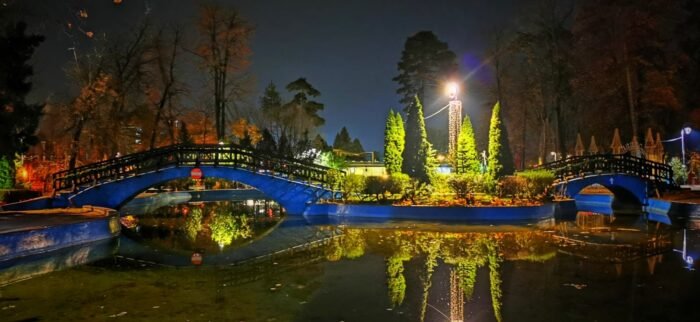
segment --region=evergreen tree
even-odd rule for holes
[[[43,36],[25,34],[27,25],[23,22],[7,24],[0,34],[0,159],[5,159],[9,167],[10,180],[14,182],[14,159],[16,154],[26,152],[30,146],[36,144],[38,140],[34,133],[37,127],[44,105],[40,104],[29,104],[25,102],[26,98],[32,87],[32,83],[28,80],[33,74],[33,68],[27,64],[33,54],[35,48],[44,40]]]
[[[355,138],[352,142],[349,151],[355,153],[360,153],[364,152],[364,149],[361,143],[358,138]]]
[[[278,154],[284,157],[291,157],[292,155],[292,148],[286,133],[284,131],[281,135],[281,136],[277,145],[277,154]]]
[[[446,80],[452,77],[457,70],[457,59],[455,53],[449,49],[447,43],[443,42],[431,31],[420,31],[406,40],[400,61],[398,64],[399,75],[392,79],[401,85],[397,92],[401,97],[400,102],[406,105],[405,111],[408,111],[413,103],[414,96],[418,96],[421,101],[426,101],[426,96]]]
[[[321,126],[325,123],[325,119],[321,117],[318,113],[324,110],[324,104],[312,100],[322,94],[316,89],[304,78],[300,78],[286,85],[287,92],[288,91],[294,95],[292,100],[285,105],[296,107],[295,112],[304,112],[297,115],[302,115],[310,121],[313,128]],[[308,130],[308,128],[303,128],[302,130]]]
[[[302,135],[290,148],[290,155],[296,158],[300,158],[305,160],[310,161],[314,159],[316,155],[310,152],[312,146],[312,142],[309,137],[308,131],[304,131]]]
[[[271,83],[265,88],[263,95],[260,99],[260,104],[263,114],[269,123],[271,130],[268,130],[273,137],[280,137],[284,124],[284,120],[282,99],[273,82]]]
[[[271,118],[276,120],[279,119],[279,115],[282,105],[282,100],[280,95],[276,88],[275,84],[271,82],[265,89],[263,95],[260,99],[261,108],[266,116],[270,116]]]
[[[419,98],[415,95],[415,103],[409,107],[405,131],[405,147],[403,154],[402,172],[422,182],[430,183],[436,165],[435,156],[435,152],[427,139],[427,134],[423,114],[423,108]]]
[[[491,119],[489,131],[488,162],[488,172],[489,176],[493,181],[505,175],[513,174],[514,167],[508,142],[507,132],[500,116],[500,104],[497,102],[494,106]]]
[[[334,140],[333,147],[335,149],[339,149],[350,152],[352,148],[352,139],[346,127],[342,127],[342,128],[339,133],[337,133]]]
[[[404,150],[405,142],[405,134],[403,121],[400,113],[396,113],[392,110],[390,110],[385,129],[384,152],[384,161],[386,169],[389,174],[397,173],[401,173],[403,160],[402,154]]]
[[[0,189],[9,189],[13,188],[14,184],[14,171],[12,165],[10,164],[14,162],[9,162],[4,156],[0,158]],[[0,194],[0,201],[2,201],[2,197]]]
[[[274,154],[277,152],[277,148],[275,140],[270,131],[266,128],[262,131],[262,137],[260,141],[258,142],[257,146],[257,150],[267,154]]]
[[[457,173],[479,173],[481,166],[479,160],[473,128],[469,116],[465,115],[458,138],[456,153],[455,157]]]
[[[330,148],[325,139],[319,134],[317,134],[313,140],[312,143],[312,148],[314,148],[319,151],[326,151]]]

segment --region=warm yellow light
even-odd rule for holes
[[[446,90],[448,95],[451,99],[455,99],[458,93],[459,89],[459,85],[455,82],[451,82],[447,84]]]
[[[29,175],[28,170],[27,172],[26,168],[20,168],[19,172],[20,178],[24,181],[26,181],[28,179]]]

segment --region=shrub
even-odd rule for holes
[[[387,189],[389,193],[394,194],[402,194],[407,188],[410,184],[411,179],[407,174],[399,173],[394,173],[390,175]]]
[[[411,179],[409,184],[404,191],[402,198],[404,200],[410,200],[413,205],[426,202],[432,194],[434,190],[433,186],[427,183],[420,181],[416,179]]]
[[[328,183],[329,184],[329,188],[333,190],[340,190],[341,187],[344,180],[344,174],[342,171],[335,169],[329,169],[326,174]]]
[[[677,185],[685,184],[688,177],[688,174],[686,169],[681,161],[678,157],[674,157],[670,160],[669,165],[671,166],[673,173],[673,179]]]
[[[365,190],[365,177],[359,175],[353,174],[349,174],[345,176],[342,187],[343,197],[346,202],[352,195],[357,196]]]
[[[494,185],[486,174],[470,173],[465,173],[452,176],[448,179],[447,183],[451,191],[459,196],[462,191],[466,189],[466,193],[470,192],[473,193],[482,193],[492,191]]]
[[[547,170],[528,170],[516,173],[516,177],[517,176],[525,179],[526,183],[526,188],[525,193],[526,197],[531,199],[536,198],[544,197],[547,193],[549,188],[553,183],[555,179],[554,174]]]
[[[432,177],[431,184],[433,188],[436,193],[448,193],[452,190],[451,189],[448,183],[449,178],[453,177],[445,174],[437,173],[435,173]]]
[[[365,178],[365,186],[364,193],[370,195],[374,196],[376,200],[385,200],[385,194],[388,189],[388,185],[389,181],[388,178],[377,176],[370,176]]]
[[[500,179],[498,183],[498,196],[508,196],[516,198],[524,197],[527,193],[527,181],[524,177],[516,176],[505,176]]]
[[[448,184],[450,188],[455,194],[457,198],[466,200],[470,192],[473,192],[473,185],[470,176],[466,174],[460,174],[452,177],[448,179]]]

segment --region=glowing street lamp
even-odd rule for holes
[[[676,138],[670,139],[662,142],[671,142],[679,140],[681,141],[682,162],[684,168],[686,166],[685,149],[684,137],[692,132],[692,129],[687,126],[680,130],[680,136]]]
[[[687,135],[688,135],[691,133],[692,129],[690,127],[686,127],[681,130],[681,135],[682,155],[682,159],[684,167],[685,167],[686,162],[685,153],[684,134]]]
[[[449,95],[450,100],[455,100],[457,96],[459,89],[459,88],[458,84],[454,82],[451,82],[447,84],[446,90],[448,97]]]

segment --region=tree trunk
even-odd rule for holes
[[[521,165],[520,163],[521,170],[525,169],[525,158],[527,139],[526,141],[527,125],[527,108],[525,105],[521,105],[523,110],[522,123],[522,136],[521,157]]]
[[[72,140],[71,145],[71,153],[69,162],[68,169],[71,170],[75,168],[77,156],[79,151],[79,146],[80,138],[82,134],[82,131],[84,123],[84,119],[85,118],[81,117],[78,122],[74,131]]]
[[[633,137],[638,135],[637,113],[635,103],[635,98],[633,94],[633,86],[632,81],[631,68],[628,55],[627,46],[626,44],[623,44],[623,51],[625,62],[625,73],[628,103],[632,132]]]
[[[154,149],[156,144],[156,140],[158,128],[163,110],[168,99],[170,88],[170,83],[165,88],[160,99],[157,107],[157,111],[154,122],[152,131],[149,145],[149,149]]]
[[[154,122],[150,140],[149,145],[149,150],[151,150],[155,148],[156,142],[156,136],[162,112],[162,104],[160,104],[157,110]]]
[[[542,122],[541,138],[540,145],[539,161],[542,162],[542,163],[546,161],[547,139],[547,133],[549,121],[549,119],[545,117],[545,118],[541,120]]]
[[[564,139],[565,135],[564,131],[564,127],[562,125],[564,122],[561,109],[561,101],[558,95],[557,96],[555,106],[556,120],[557,124],[558,144],[558,148],[559,152],[564,154],[566,151],[566,147]]]

